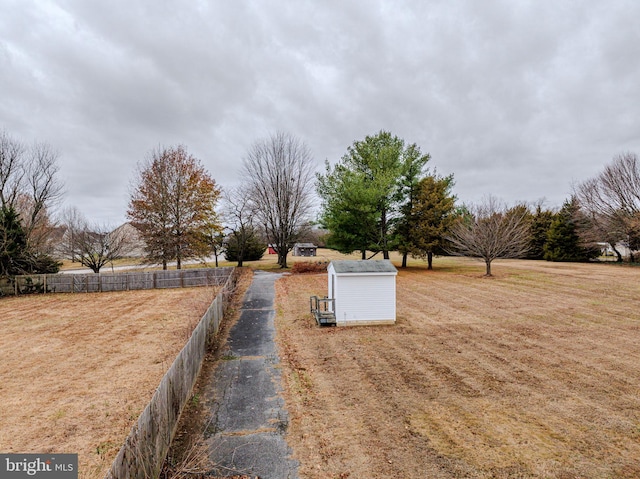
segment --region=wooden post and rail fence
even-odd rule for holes
[[[0,294],[11,295],[42,293],[73,293],[106,292],[151,289],[174,288],[220,285],[224,283],[232,267],[220,268],[195,268],[176,270],[162,270],[146,272],[139,272],[68,274],[38,274],[15,276],[11,281],[0,286]]]

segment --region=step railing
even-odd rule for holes
[[[335,299],[325,297],[321,298],[317,296],[310,296],[310,311],[314,316],[318,325],[336,325],[335,308]]]

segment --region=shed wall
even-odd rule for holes
[[[340,323],[362,321],[395,321],[396,315],[396,306],[395,275],[373,275],[369,276],[359,275],[348,276],[342,275],[334,277],[335,298],[336,302],[336,322]]]

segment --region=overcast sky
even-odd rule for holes
[[[60,152],[61,177],[66,185],[65,205],[78,207],[89,219],[114,225],[124,221],[131,183],[138,163],[154,146],[183,144],[200,159],[219,185],[226,187],[239,183],[242,157],[253,142],[277,131],[289,132],[307,143],[322,172],[324,160],[338,161],[352,142],[385,129],[431,154],[430,166],[442,174],[454,174],[459,202],[475,203],[490,193],[506,202],[546,200],[546,206],[557,207],[570,195],[572,184],[596,175],[615,155],[628,151],[640,152],[640,4],[637,0],[579,1],[422,1],[328,0],[318,1],[178,1],[0,0],[0,129],[24,141],[47,141]]]

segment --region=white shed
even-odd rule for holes
[[[337,326],[355,325],[395,324],[396,316],[396,282],[397,270],[389,260],[341,260],[331,262],[328,267],[328,297],[335,300],[334,310]]]

